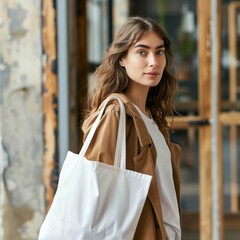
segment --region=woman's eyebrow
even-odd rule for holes
[[[139,45],[134,46],[134,48],[143,48],[150,49],[150,47],[146,45],[142,44],[137,44]],[[157,45],[156,49],[163,48],[165,48],[165,46],[166,45],[162,44],[158,46]]]

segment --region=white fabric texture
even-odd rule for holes
[[[128,240],[133,238],[148,192],[152,177],[148,175],[132,171],[126,169],[126,117],[124,105],[118,98],[112,96],[107,99],[89,133],[79,154],[68,152],[61,171],[59,181],[58,188],[49,211],[40,229],[39,240],[78,240],[121,239]],[[118,99],[120,106],[120,118],[119,122],[117,143],[114,162],[114,166],[109,165],[95,161],[90,161],[84,157],[93,136],[103,113],[105,107],[111,99]]]
[[[171,159],[171,155],[170,151],[162,134],[154,120],[148,117],[135,105],[134,106],[138,111],[142,118],[146,126],[156,148],[157,153],[156,166],[155,168],[157,181],[159,190],[159,193],[163,215],[163,219],[168,238],[170,240],[180,240],[181,238],[180,218],[176,194],[173,180],[172,171]]]

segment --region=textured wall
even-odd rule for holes
[[[43,219],[44,211],[43,161],[42,99],[41,95],[42,87],[42,66],[41,62],[42,56],[41,23],[41,0],[0,0],[0,85],[1,89],[0,104],[0,183],[0,239],[6,240],[31,239],[36,239],[39,227]]]

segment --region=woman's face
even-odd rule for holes
[[[125,68],[125,69],[130,81],[129,84],[133,84],[137,86],[137,85],[146,86],[147,88],[156,86],[160,82],[166,63],[165,50],[164,41],[160,38],[153,32],[145,32],[142,38],[133,45],[128,51],[127,55],[120,61],[120,65]]]

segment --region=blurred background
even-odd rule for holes
[[[120,26],[128,16],[142,16],[154,18],[166,29],[173,44],[178,79],[180,87],[176,106],[179,113],[174,120],[175,131],[171,139],[182,146],[181,169],[181,199],[183,240],[240,239],[240,59],[240,1],[226,0],[70,0],[0,0],[0,239],[4,240],[37,239],[39,228],[50,206],[57,186],[59,173],[68,149],[78,153],[82,144],[82,136],[81,129],[84,101],[91,83],[91,76],[101,62],[104,52]]]

